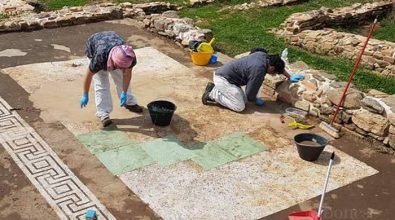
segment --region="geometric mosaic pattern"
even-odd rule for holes
[[[49,146],[15,111],[10,112],[11,107],[0,97],[0,143],[7,151],[16,163],[50,205],[61,219],[85,219],[85,213],[87,209],[95,209],[99,219],[116,219],[97,198],[93,194],[72,172],[61,160]]]

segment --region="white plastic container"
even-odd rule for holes
[[[293,118],[300,119],[305,119],[305,118],[307,114],[307,112],[300,109],[299,109],[292,107],[288,107],[285,111],[287,115],[288,115]]]

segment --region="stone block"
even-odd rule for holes
[[[386,137],[383,141],[384,146],[385,145],[389,145],[389,137]]]
[[[383,59],[384,61],[389,63],[390,64],[395,64],[395,58],[393,57],[383,57]]]
[[[59,17],[55,20],[58,26],[69,26],[73,24],[73,23],[70,16],[67,16],[63,17]]]
[[[166,11],[162,13],[162,17],[169,18],[179,18],[178,12],[174,10],[168,10],[170,11]]]
[[[384,112],[384,108],[376,99],[367,96],[361,100],[361,103],[362,107],[369,111],[374,113],[383,114]]]
[[[303,94],[303,98],[307,101],[312,103],[316,101],[317,99],[317,98],[314,92],[309,91],[305,91]]]
[[[389,126],[390,124],[388,119],[380,115],[372,113],[366,110],[362,109],[359,109],[352,117],[352,122],[360,128],[367,132],[369,132],[382,137],[387,135],[388,133]]]
[[[367,95],[377,98],[384,98],[389,96],[388,94],[374,89],[370,89],[367,94]]]
[[[46,28],[50,29],[48,28],[54,28],[58,27],[58,23],[56,21],[52,20],[48,21],[47,21],[43,23],[43,27]]]
[[[88,23],[90,18],[89,17],[88,15],[78,15],[73,22],[74,25],[79,25],[83,24]]]
[[[393,57],[394,52],[395,54],[395,49],[391,48],[393,49],[389,48],[391,49],[387,49],[381,50],[382,55],[385,57]]]
[[[395,149],[395,135],[390,134],[388,137],[388,144],[394,151]]]
[[[321,114],[328,115],[332,114],[334,110],[334,109],[333,107],[326,104],[322,104],[320,108],[320,110]]]
[[[311,105],[308,113],[313,116],[318,117],[320,116],[320,110],[317,108],[312,106]]]
[[[291,84],[290,82],[286,81],[285,81],[279,85],[276,89],[276,91],[278,94],[278,99],[286,103],[293,104],[297,101],[302,100],[300,86],[297,84]]]
[[[156,19],[155,21],[154,19],[153,25],[154,23],[154,28],[158,31],[164,31],[165,27],[164,29],[165,21],[161,19]]]
[[[323,88],[322,90],[321,88],[317,90],[314,94],[316,97],[321,97],[323,93]]]
[[[296,101],[294,105],[295,107],[305,111],[308,112],[309,112],[310,108],[310,102],[309,102],[305,100],[299,100],[301,101]]]
[[[312,74],[312,77],[321,82],[325,82],[326,80],[324,77],[318,74]]]
[[[302,80],[301,83],[301,85],[305,87],[307,91],[317,91],[318,87],[317,86],[317,82],[314,80],[315,81],[311,80]]]
[[[381,100],[390,107],[392,112],[395,112],[395,94],[394,94],[392,95],[391,95],[383,99]]]
[[[151,23],[150,19],[145,19],[144,18],[143,23],[145,27],[149,27]]]
[[[346,96],[342,106],[348,109],[359,109],[361,106],[361,101],[364,97],[364,94],[361,92],[357,90],[353,89],[349,89],[346,94]],[[327,96],[330,101],[335,105],[337,105],[338,104],[343,93],[343,89],[339,89],[341,88],[337,89],[333,89],[328,91]]]
[[[346,124],[351,122],[351,118],[352,116],[344,111],[341,111],[341,114],[338,114],[342,117],[341,118],[342,123]]]
[[[390,124],[395,126],[395,113],[391,113],[387,115],[388,121],[389,119]]]

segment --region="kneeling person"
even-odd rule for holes
[[[269,55],[263,51],[254,51],[247,56],[246,56],[228,63],[218,69],[214,74],[213,79],[214,83],[209,82],[202,97],[202,101],[205,105],[209,102],[215,102],[234,111],[239,112],[244,111],[247,101],[253,102],[257,105],[262,106],[264,103],[263,99],[257,98],[258,93],[267,73],[273,75],[277,73],[280,74],[284,74],[288,79],[290,78],[289,74],[285,71],[285,62],[277,55]],[[246,86],[245,93],[240,86]]]

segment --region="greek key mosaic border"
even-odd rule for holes
[[[87,209],[91,209],[96,210],[99,219],[116,219],[106,208],[80,180],[73,173],[62,161],[42,138],[14,111],[10,111],[11,108],[5,100],[0,97],[0,143],[7,151],[16,163],[54,210],[61,219],[85,219],[84,215]]]

